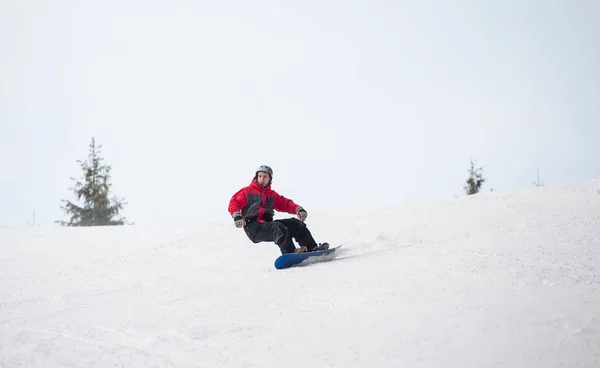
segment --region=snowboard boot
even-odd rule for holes
[[[303,253],[308,252],[308,250],[306,246],[302,246],[298,248],[296,248],[296,253]]]
[[[315,251],[320,251],[329,249],[329,244],[326,242],[322,243],[320,243],[312,250]]]

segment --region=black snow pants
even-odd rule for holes
[[[309,251],[313,250],[317,245],[305,223],[295,218],[289,218],[287,219],[280,219],[262,223],[257,221],[250,221],[244,227],[245,232],[250,240],[255,243],[266,242],[273,242],[279,246],[282,254],[291,253],[295,252],[295,246],[292,240],[294,238],[300,247],[306,246]]]

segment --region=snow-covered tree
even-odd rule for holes
[[[543,182],[540,181],[539,172],[539,168],[537,171],[537,180],[534,182],[533,183],[534,186],[539,187],[543,186],[544,185]]]
[[[102,163],[103,159],[100,155],[101,144],[97,146],[94,138],[92,138],[89,148],[88,159],[84,161],[76,160],[80,165],[83,172],[83,178],[81,181],[71,178],[76,183],[70,190],[74,193],[78,201],[83,201],[83,205],[80,206],[66,199],[60,201],[65,204],[61,208],[70,218],[69,222],[63,221],[56,221],[64,226],[100,226],[125,225],[125,218],[119,217],[119,213],[122,209],[124,204],[123,199],[119,199],[115,197],[109,199],[111,185],[110,181],[111,177],[110,175],[111,167]]]
[[[482,185],[485,181],[482,175],[483,167],[475,168],[475,164],[471,159],[470,163],[469,176],[466,182],[467,184],[463,187],[467,195],[470,195],[478,193]]]

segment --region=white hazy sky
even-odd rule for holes
[[[234,191],[249,183],[256,167],[266,163],[275,169],[274,189],[305,206],[310,211],[388,204],[461,195],[471,157],[484,166],[485,191],[530,187],[538,169],[545,185],[583,181],[600,177],[600,1],[507,0],[483,2],[479,1],[255,1],[129,0],[81,1],[0,0],[0,225],[24,225],[36,210],[37,222],[46,226],[66,217],[60,209],[60,199],[70,198],[71,177],[81,177],[77,159],[85,159],[92,135],[103,148],[103,157],[113,167],[113,193],[128,200],[123,215],[139,224],[195,222],[208,219],[227,219],[227,202]]]

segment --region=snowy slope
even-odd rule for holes
[[[272,263],[279,253],[274,244],[251,244],[224,214],[222,222],[206,223],[191,228],[167,229],[135,227],[73,229],[61,228],[0,229],[0,367],[433,367],[600,367],[600,180],[580,185],[532,189],[511,193],[487,193],[440,202],[418,203],[390,208],[364,209],[355,213],[309,213],[308,225],[319,242],[344,243],[345,250],[336,261],[277,271]]]

